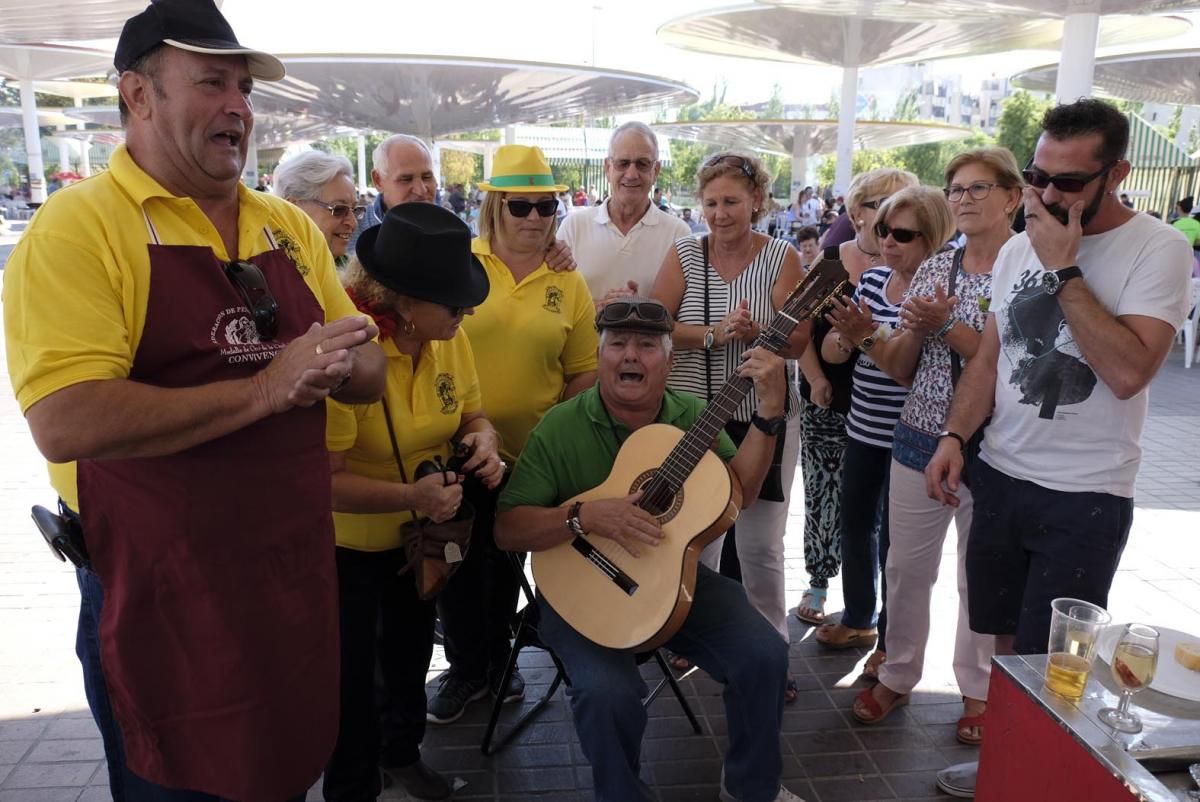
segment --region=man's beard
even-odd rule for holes
[[[1086,228],[1099,211],[1105,196],[1104,182],[1102,181],[1094,198],[1083,210],[1080,220],[1081,228]],[[1069,211],[1058,204],[1048,204],[1045,209],[1065,226],[1069,221]]]

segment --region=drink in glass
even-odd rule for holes
[[[1139,717],[1128,709],[1133,694],[1144,689],[1152,682],[1156,669],[1158,654],[1158,632],[1150,627],[1138,624],[1127,624],[1115,648],[1111,664],[1113,677],[1122,692],[1117,708],[1105,708],[1100,711],[1099,718],[1119,732],[1134,733],[1141,731],[1142,723]]]
[[[1060,597],[1052,602],[1052,618],[1048,649],[1049,656],[1045,679],[1047,689],[1074,701],[1082,697],[1096,650],[1096,646],[1100,633],[1112,619],[1103,608],[1082,600]]]

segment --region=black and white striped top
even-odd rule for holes
[[[715,325],[746,298],[753,320],[763,326],[769,325],[775,315],[771,295],[790,244],[781,239],[771,239],[740,275],[728,283],[709,265],[704,264],[702,248],[698,237],[688,237],[677,241],[674,246],[681,262],[685,284],[684,292],[676,319],[682,323],[707,326]],[[741,355],[749,347],[742,342],[731,340],[723,347],[707,351],[702,348],[677,350],[668,383],[672,389],[688,391],[706,400],[717,393],[733,370],[741,361]],[[757,400],[753,389],[735,412],[734,419],[748,423],[757,406]],[[798,400],[792,397],[789,407],[789,415],[798,410]],[[711,387],[707,384],[706,359],[711,367]],[[705,296],[707,286],[709,313],[705,320]]]
[[[865,444],[891,450],[895,426],[900,417],[908,390],[879,369],[866,353],[860,351],[853,374],[850,412],[847,421],[847,432],[850,437]],[[894,273],[888,267],[875,267],[863,272],[854,300],[865,299],[872,312],[873,320],[877,327],[882,326],[891,333],[900,328],[899,314],[900,304],[891,304],[886,297],[886,288]]]

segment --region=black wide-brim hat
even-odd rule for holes
[[[436,205],[423,202],[408,202],[389,208],[381,224],[366,229],[358,238],[355,249],[357,257],[369,276],[387,288],[406,296],[451,307],[476,307],[488,297],[490,283],[483,266],[471,250],[472,235],[468,226],[453,213]]]
[[[127,70],[142,56],[160,44],[167,44],[176,48],[204,54],[245,56],[248,68],[252,77],[267,81],[280,81],[285,75],[285,69],[281,61],[273,55],[241,45],[229,24],[212,0],[152,0],[145,10],[125,22],[114,56],[114,65],[119,73]]]

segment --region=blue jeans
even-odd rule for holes
[[[888,544],[888,484],[892,454],[890,450],[867,445],[850,437],[844,452],[842,475],[842,523],[841,542],[844,612],[840,623],[855,629],[867,629],[877,626],[879,631],[877,648],[885,652],[886,612],[886,579],[880,570],[886,563]],[[877,600],[884,596],[884,606],[877,618],[875,611]],[[884,584],[877,593],[881,576]]]
[[[76,573],[81,595],[81,601],[76,643],[76,652],[83,669],[85,692],[93,717],[102,737],[108,770],[110,792],[114,802],[227,802],[219,797],[201,792],[171,789],[151,783],[132,773],[127,767],[119,728],[112,711],[101,663],[98,628],[103,602],[103,589],[97,575],[88,568],[77,568]],[[301,795],[293,802],[302,802],[306,795]]]
[[[779,794],[782,765],[779,739],[786,679],[788,645],[770,623],[749,604],[742,586],[699,565],[693,607],[679,632],[665,646],[708,672],[713,679],[725,685],[724,696],[730,744],[724,762],[725,789],[744,802],[770,802]],[[539,596],[540,637],[564,663],[570,684],[568,693],[582,750],[591,764],[596,802],[633,802],[656,798],[639,775],[640,747],[648,716],[641,700],[647,692],[633,653],[605,648],[578,634]]]

